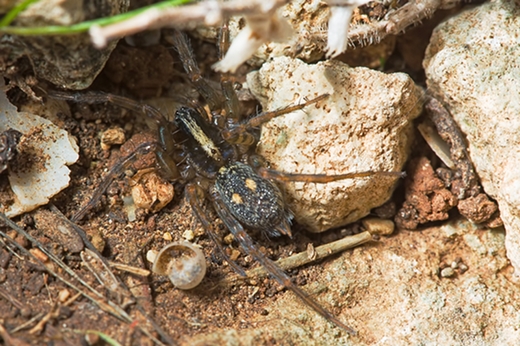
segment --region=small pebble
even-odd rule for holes
[[[105,131],[101,136],[101,146],[103,150],[107,150],[109,149],[111,145],[118,144],[123,144],[125,141],[125,134],[123,129],[119,127],[115,127],[117,128],[112,128]]]
[[[92,245],[101,253],[102,253],[105,247],[106,243],[102,235],[103,228],[99,228],[98,231],[93,233],[91,240]]]
[[[170,232],[165,232],[163,235],[163,239],[166,241],[172,241],[173,238]]]
[[[232,244],[232,243],[234,239],[234,238],[233,234],[229,233],[231,234],[226,235],[223,240],[224,240],[224,243],[228,245]]]
[[[58,297],[58,301],[62,303],[65,303],[70,296],[70,291],[66,290],[68,289],[63,289],[59,292]]]
[[[46,263],[49,259],[47,255],[43,253],[40,249],[36,248],[34,248],[29,250],[29,252],[39,260],[44,263]]]
[[[194,240],[195,236],[194,232],[191,230],[187,230],[183,232],[182,236],[185,240],[190,241]]]
[[[0,284],[1,284],[7,280],[7,275],[5,269],[1,268],[0,269]]]
[[[453,276],[455,273],[454,269],[450,267],[445,267],[447,268],[442,269],[440,275],[445,278]]]
[[[99,335],[91,333],[89,333],[85,335],[85,341],[89,346],[96,345],[100,340],[100,339]]]
[[[361,221],[363,226],[366,230],[372,234],[383,235],[391,235],[395,228],[395,223],[391,220],[375,218],[366,218]]]
[[[459,266],[458,265],[461,274],[467,271],[468,270],[468,266],[462,263],[460,263]]]
[[[146,255],[146,259],[151,263],[153,263],[157,257],[158,251],[154,250],[149,250]]]
[[[21,316],[25,318],[27,318],[31,317],[32,313],[32,311],[30,307],[28,306],[24,306],[20,311]]]
[[[236,249],[233,249],[230,256],[229,256],[232,261],[236,261],[240,255],[242,253]]]

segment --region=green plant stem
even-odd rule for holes
[[[31,4],[40,0],[26,0],[21,3],[17,5],[8,12],[0,21],[0,27],[8,26],[18,15],[18,14],[24,10]]]
[[[191,2],[193,0],[168,0],[128,12],[113,16],[91,20],[67,26],[62,26],[56,25],[36,27],[30,27],[0,26],[0,32],[10,34],[24,36],[47,35],[66,35],[75,34],[88,31],[92,25],[102,26],[115,23],[120,22],[142,13],[150,9],[160,9],[177,6]],[[4,22],[10,23],[21,10],[14,13],[16,9],[12,9],[2,20],[0,24]],[[12,18],[5,19],[13,12]],[[26,2],[32,2],[38,0],[26,0]]]

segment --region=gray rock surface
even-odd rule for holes
[[[486,3],[481,6],[466,10],[438,26],[434,32],[424,60],[429,90],[450,109],[451,113],[467,137],[471,157],[486,193],[497,200],[506,231],[506,245],[508,256],[516,270],[520,273],[520,90],[520,8],[512,1],[496,1]]]
[[[419,115],[422,103],[422,93],[405,74],[398,73],[389,75],[365,68],[351,68],[339,61],[328,61],[310,65],[296,59],[281,57],[264,64],[261,69],[248,75],[248,86],[262,104],[264,111],[270,111],[297,104],[324,94],[330,94],[326,99],[289,114],[277,117],[263,125],[261,137],[257,150],[276,170],[292,173],[321,174],[341,174],[353,172],[380,171],[401,171],[407,158],[412,138],[412,120]],[[295,182],[284,184],[286,199],[298,222],[314,232],[320,232],[353,222],[367,215],[372,208],[379,206],[389,199],[398,179],[394,176],[373,175],[365,178],[350,179],[324,184]]]

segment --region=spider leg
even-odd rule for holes
[[[129,167],[138,157],[157,150],[162,150],[157,142],[147,142],[149,143],[144,143],[138,146],[134,152],[126,156],[113,167],[103,179],[102,183],[97,188],[87,204],[79,210],[76,214],[71,217],[71,221],[75,223],[83,219],[84,216],[96,205],[103,194],[113,181]]]
[[[221,86],[224,98],[225,98],[224,107],[226,120],[236,123],[241,120],[240,103],[237,96],[233,86],[233,81],[229,73],[223,73],[221,77]],[[229,30],[228,23],[229,22],[225,21],[221,28],[220,32],[219,49],[219,60],[222,60],[227,52],[230,45]]]
[[[282,182],[302,182],[323,183],[327,183],[342,180],[367,177],[377,175],[381,176],[396,177],[402,178],[406,177],[406,172],[402,171],[377,171],[355,172],[331,175],[325,174],[312,174],[288,173],[270,169],[263,167],[264,162],[263,158],[257,155],[251,155],[248,159],[249,163],[255,170],[258,175],[265,179],[276,180]]]
[[[201,224],[202,224],[205,231],[211,239],[216,246],[222,256],[225,260],[233,269],[239,276],[248,277],[243,269],[232,260],[229,257],[222,246],[218,237],[212,229],[211,224],[201,207],[201,203],[200,199],[198,195],[198,188],[195,183],[189,183],[185,188],[187,199],[190,204],[195,215]]]
[[[242,225],[234,218],[218,195],[218,193],[213,193],[213,204],[217,213],[220,218],[239,242],[246,252],[255,258],[279,284],[289,289],[300,298],[303,302],[314,310],[323,317],[337,326],[343,329],[351,335],[356,335],[357,332],[343,323],[331,313],[325,309],[314,300],[306,293],[291,281],[291,279],[283,270],[257,250],[250,236],[245,231]]]
[[[406,173],[401,171],[377,171],[355,172],[335,175],[319,174],[307,174],[287,173],[261,167],[255,169],[260,176],[266,179],[272,179],[283,182],[296,182],[294,181],[302,182],[323,183],[327,183],[341,180],[359,178],[373,176],[377,175],[382,176],[397,177],[402,178],[406,176]]]
[[[205,99],[208,104],[210,109],[215,109],[221,107],[223,100],[222,95],[218,93],[215,89],[211,87],[207,81],[201,76],[201,73],[193,55],[193,52],[187,39],[186,35],[175,29],[174,29],[167,32],[164,37],[167,41],[175,46],[183,65],[184,69],[190,78],[191,81],[199,93]]]
[[[128,98],[111,94],[99,92],[70,93],[52,90],[48,92],[48,96],[57,99],[75,102],[83,102],[91,104],[96,104],[109,102],[130,110],[145,114],[156,123],[153,128],[157,131],[159,142],[161,144],[162,150],[157,149],[156,154],[158,163],[162,170],[163,176],[169,180],[176,180],[181,176],[177,168],[177,164],[172,158],[173,151],[179,147],[174,140],[170,130],[170,125],[166,119],[159,110],[151,106],[137,102]]]
[[[294,105],[283,108],[268,112],[264,112],[256,116],[251,118],[244,123],[230,126],[229,128],[222,131],[222,137],[227,141],[231,143],[243,143],[240,141],[244,141],[244,134],[248,134],[247,131],[259,126],[263,124],[276,117],[293,112],[297,110],[301,110],[307,106],[318,102],[323,100],[330,95],[324,94],[315,98],[296,105]]]

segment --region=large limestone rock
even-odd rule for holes
[[[481,6],[469,9],[450,19],[435,29],[424,62],[427,78],[428,88],[450,109],[451,113],[467,137],[469,145],[470,156],[482,181],[485,192],[497,200],[506,231],[506,246],[508,256],[518,273],[520,268],[520,96],[520,7],[512,1],[487,2]]]
[[[262,105],[265,112],[297,104],[324,94],[329,94],[328,98],[292,113],[276,117],[262,127],[262,134],[257,150],[275,169],[284,172],[329,175],[369,171],[401,171],[407,158],[412,138],[412,120],[419,115],[422,104],[422,92],[406,74],[386,74],[365,68],[352,68],[338,61],[328,61],[310,65],[296,59],[281,57],[264,64],[261,69],[248,75],[248,85]],[[397,176],[372,175],[364,178],[350,179],[324,184],[296,182],[283,184],[287,201],[298,222],[314,232],[320,232],[353,222],[367,215],[372,208],[379,206],[389,199],[398,180]]]

